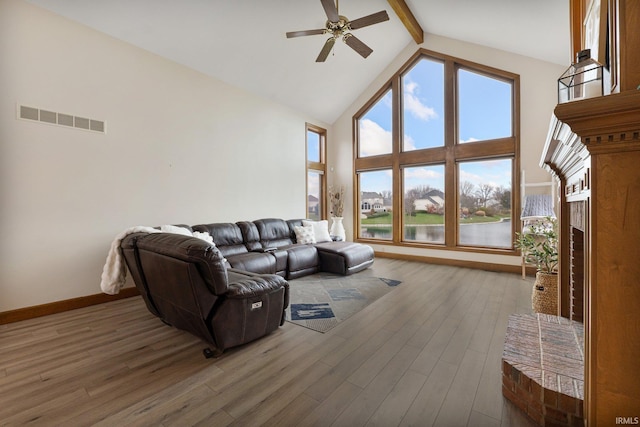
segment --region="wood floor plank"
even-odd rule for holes
[[[210,402],[215,399],[218,393],[205,386],[198,386],[177,397],[177,398],[155,408],[148,418],[144,418],[140,420],[143,426],[155,425],[170,426],[179,426],[194,425],[211,415]],[[226,420],[229,424],[232,420],[230,416]]]
[[[348,407],[336,420],[336,425],[351,426],[364,426],[368,421],[371,416],[379,407],[407,371],[418,353],[416,348],[409,346],[404,346],[393,359],[386,363],[384,367],[378,370],[379,373],[374,377]],[[351,382],[350,378],[347,382]]]
[[[408,340],[415,332],[418,325],[413,324],[396,333],[364,363],[352,374],[346,379],[364,389],[375,377],[377,373],[382,371],[392,359],[395,361],[395,356],[402,350],[414,352],[415,349],[415,354],[411,359],[409,364],[413,362],[418,353],[417,349],[410,347],[405,349],[405,345]]]
[[[422,388],[409,407],[399,426],[414,427],[428,427],[433,425],[439,412],[446,395],[456,374],[458,367],[443,361],[439,361],[431,372]]]
[[[475,335],[479,336],[483,336],[485,340],[488,333],[491,333],[491,337],[487,342],[486,352],[487,356],[474,402],[473,410],[488,416],[494,419],[500,420],[503,409],[503,404],[504,400],[501,394],[502,379],[501,366],[502,347],[504,342],[506,330],[506,318],[499,320],[499,314],[495,313],[496,321],[489,321],[486,328]],[[493,317],[494,313],[499,307],[495,307],[491,306],[487,318]],[[470,349],[478,351],[478,344],[470,345]],[[495,282],[506,286],[505,280]],[[480,346],[480,351],[485,351],[484,346]],[[504,289],[504,286],[500,288],[496,285],[496,289]],[[489,325],[494,325],[490,328],[489,329]]]
[[[256,420],[269,420],[275,418],[282,411],[289,408],[290,402],[295,400],[298,396],[303,395],[306,388],[323,377],[331,367],[321,362],[315,362],[304,368],[305,374],[304,376],[297,374],[292,376],[288,382],[282,384],[276,391],[271,393],[259,402],[251,406],[250,410],[245,411],[240,417],[237,417],[233,424],[235,426],[251,426],[256,424]],[[311,399],[312,402],[304,401],[305,407],[309,404],[314,408],[317,406],[317,401]],[[229,410],[229,413],[233,415],[233,411]]]
[[[453,427],[460,426],[467,426],[484,364],[487,355],[471,350],[467,350],[457,372],[436,419],[436,425]]]
[[[312,411],[305,417],[300,420],[298,427],[317,426],[328,426],[333,425],[334,421],[344,410],[361,392],[361,388],[349,382],[344,381],[325,399]]]
[[[457,326],[456,329],[443,352],[441,359],[453,364],[459,365],[477,328],[480,319],[485,307],[488,297],[481,286],[469,295],[473,295],[473,299],[467,306],[463,308],[464,314]]]
[[[198,422],[194,424],[194,427],[209,427],[213,426],[220,427],[224,427],[229,425],[235,420],[231,416],[224,411],[220,410],[215,412],[211,413],[202,419]],[[178,424],[178,426],[182,426],[185,424]]]
[[[345,379],[355,371],[380,347],[381,347],[392,334],[391,331],[381,330],[371,338],[361,343],[357,347],[347,354],[343,354],[341,359],[336,362],[333,360],[329,360],[330,370],[326,372],[325,376],[309,386],[305,391],[306,394],[318,401],[322,401],[328,397]],[[321,363],[327,363],[329,358],[324,358]]]
[[[63,392],[56,396],[52,396],[46,400],[35,402],[31,402],[27,410],[23,410],[10,416],[2,417],[2,421],[3,425],[26,425],[26,424],[46,426],[50,424],[49,412],[56,410],[61,407],[64,407],[76,404],[85,404],[89,401],[89,397],[84,389],[76,389]]]
[[[380,404],[366,424],[368,426],[378,426],[382,427],[399,425],[409,407],[428,378],[421,374],[411,371],[407,371],[393,388],[382,403]]]
[[[189,394],[194,388],[211,398],[218,394],[203,384],[209,375],[219,371],[219,368],[215,366],[209,366],[201,371],[198,376],[191,376],[183,380],[164,388],[144,399],[138,401],[134,404],[127,407],[96,424],[96,426],[106,426],[119,425],[140,420],[146,422],[161,421],[165,413],[172,413],[166,406],[175,402],[179,396],[190,396]]]
[[[256,407],[271,396],[279,392],[279,390],[296,378],[305,374],[305,378],[311,372],[317,373],[311,368],[315,363],[321,359],[323,355],[330,352],[344,341],[341,337],[332,337],[325,346],[320,349],[309,348],[309,351],[300,354],[296,354],[288,361],[283,358],[277,361],[277,366],[266,365],[264,371],[267,375],[263,377],[255,375],[248,380],[254,388],[254,392],[249,395],[245,394],[237,399],[224,406],[225,411],[235,418],[238,418],[249,412],[252,408]]]
[[[500,421],[478,412],[472,411],[469,419],[468,426],[471,427],[500,427]]]
[[[302,419],[314,410],[319,404],[319,402],[303,393],[297,396],[297,397],[287,404],[287,406],[280,411],[274,416],[266,420],[263,425],[266,427],[299,426]]]

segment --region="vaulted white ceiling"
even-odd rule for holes
[[[325,63],[315,63],[316,58],[327,36],[319,35],[289,39],[284,36],[287,31],[323,28],[327,18],[319,0],[29,0],[30,2],[117,38],[254,93],[308,114],[312,117],[330,124],[343,112],[372,81],[407,45],[415,43],[386,0],[339,0],[339,13],[352,20],[382,10],[387,10],[391,20],[356,30],[354,34],[373,49],[373,53],[365,60],[343,43],[338,43]],[[425,32],[425,40],[433,34],[487,46],[558,64],[568,64],[571,60],[569,33],[569,1],[563,0],[405,0]]]

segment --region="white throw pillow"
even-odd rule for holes
[[[179,234],[187,236],[191,236],[193,235],[191,231],[186,228],[172,225],[162,225],[161,227],[161,231],[164,232],[168,233]]]
[[[303,220],[303,225],[306,226],[311,225],[313,227],[316,243],[327,242],[332,240],[329,233],[328,226],[328,220],[315,221]]]
[[[316,243],[316,241],[313,226],[311,225],[306,225],[304,226],[295,226],[294,229],[296,236],[297,243],[304,244],[311,244]]]

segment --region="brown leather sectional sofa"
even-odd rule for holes
[[[129,271],[150,312],[168,324],[193,333],[213,345],[214,350],[208,354],[219,355],[226,349],[252,341],[273,331],[284,323],[285,310],[289,303],[287,280],[322,271],[346,275],[366,269],[373,263],[374,255],[371,247],[357,243],[328,241],[314,244],[299,244],[296,240],[295,227],[302,224],[302,220],[286,220],[272,218],[249,222],[204,224],[184,227],[192,231],[208,232],[213,238],[214,245],[195,237],[169,233],[136,233],[125,236],[120,246]]]
[[[229,267],[259,273],[277,274],[289,279],[293,279],[321,271],[345,275],[353,274],[367,268],[373,264],[374,254],[372,248],[366,245],[350,242],[324,242],[312,244],[298,244],[296,240],[295,227],[302,225],[302,219],[286,220],[272,218],[253,221],[243,221],[235,223],[220,223],[196,225],[192,227],[193,231],[208,232],[213,238],[214,242],[222,254],[227,259]]]

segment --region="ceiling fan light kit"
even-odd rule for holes
[[[310,35],[329,34],[331,37],[326,41],[315,62],[324,62],[332,50],[336,40],[341,37],[343,42],[350,47],[364,58],[366,58],[374,51],[350,32],[357,29],[389,20],[389,16],[385,10],[359,18],[353,21],[349,21],[345,16],[339,15],[337,7],[333,0],[321,0],[322,5],[328,18],[324,29],[319,29],[287,32],[286,37],[291,38]]]

